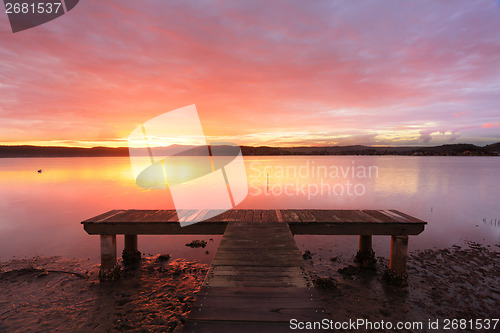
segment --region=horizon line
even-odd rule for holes
[[[259,148],[261,147],[283,149],[298,148],[320,148],[343,147],[352,147],[359,146],[371,148],[420,148],[420,147],[424,148],[454,145],[473,145],[479,147],[484,147],[495,144],[500,143],[500,141],[489,144],[481,145],[466,142],[452,143],[445,143],[434,145],[380,145],[353,144],[347,145],[328,145],[316,146],[312,145],[306,146],[282,146],[260,145],[238,145],[238,147],[244,147]],[[46,145],[24,144],[8,144],[0,143],[0,147],[25,147],[48,148],[58,148],[81,149],[93,149],[97,148],[118,149],[129,149],[132,147],[124,146],[117,146],[117,147],[101,145],[93,146],[78,146],[56,145]],[[175,145],[163,146],[153,146],[150,148],[165,148],[173,146],[200,146],[198,145],[191,145],[173,144]],[[133,149],[143,149],[147,147],[133,147]]]

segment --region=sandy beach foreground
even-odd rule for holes
[[[166,255],[144,258],[137,269],[124,271],[120,280],[113,283],[98,283],[98,265],[88,260],[78,260],[55,257],[14,260],[0,264],[0,332],[180,332],[208,269],[207,265],[178,259],[172,260]],[[421,322],[425,325],[423,330],[405,330],[409,332],[437,332],[426,328],[428,321],[451,319],[491,319],[500,317],[500,243],[491,249],[470,242],[467,248],[453,247],[444,249],[413,252],[409,258],[409,285],[405,287],[394,287],[381,280],[388,260],[378,257],[375,269],[360,269],[351,258],[328,258],[313,253],[307,261],[310,275],[315,281],[328,318],[340,322],[364,318],[374,322]],[[320,262],[328,264],[328,279],[324,271],[318,272],[313,267]]]

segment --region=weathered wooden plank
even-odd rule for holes
[[[397,210],[389,210],[392,212],[407,219],[412,222],[417,223],[422,223],[426,224],[428,223],[424,221],[417,218],[401,212]]]
[[[370,222],[375,223],[379,222],[378,219],[377,219],[372,216],[367,214],[360,210],[335,210],[331,212],[336,218],[338,221],[346,223],[366,222]]]
[[[232,210],[228,210],[223,212],[222,213],[215,216],[207,220],[207,222],[221,222],[225,221],[228,216],[230,215],[231,211]]]
[[[309,211],[311,210],[295,210],[295,212],[298,216],[299,217],[301,222],[314,222],[317,220],[313,217],[315,216]]]
[[[249,235],[248,239],[261,239],[261,237],[268,237],[275,235],[276,237],[280,237],[280,235],[276,233],[278,229],[274,228],[275,227],[270,227],[270,228],[264,231],[263,230],[262,236],[260,237],[257,235]],[[260,230],[257,228],[258,229],[250,227],[246,230],[252,231],[250,230]],[[233,234],[233,232],[232,231],[228,231],[228,234]],[[251,224],[256,224],[255,222],[251,222]],[[241,239],[234,239],[239,241]]]
[[[193,307],[188,317],[188,320],[197,320],[232,321],[246,321],[269,322],[288,322],[292,318],[300,318],[304,320],[320,320],[325,317],[324,310],[320,308],[303,308],[299,309],[293,308],[280,308],[267,307],[263,303],[261,307],[251,309],[230,307]]]
[[[156,211],[150,210],[152,211],[135,211],[139,216],[128,215],[126,221],[129,222],[137,222],[136,218],[141,220],[138,221],[145,222],[163,222],[167,221],[171,217],[175,215],[175,210],[154,210]],[[105,222],[112,222],[112,220],[120,221],[121,217],[117,215],[111,220]]]
[[[216,265],[239,266],[257,266],[280,267],[284,267],[297,266],[303,263],[299,260],[282,260],[278,262],[264,262],[261,260],[249,260],[243,264],[241,261],[236,259],[232,260],[218,259],[214,259],[212,263]]]
[[[356,211],[359,217],[362,222],[366,222],[381,223],[378,219],[366,213],[366,212],[362,210],[358,210]]]
[[[239,210],[236,210],[237,212],[235,219],[235,221],[245,221],[245,216],[247,212],[247,210],[243,209]]]
[[[291,222],[299,222],[301,221],[297,214],[292,210],[281,210],[281,212],[284,222],[290,223]]]
[[[266,241],[264,240],[273,239],[284,239],[282,240],[289,239],[285,236],[277,234],[277,229],[273,228],[268,228],[270,229],[265,230],[261,236],[255,235],[250,235],[245,239],[225,239],[225,242],[244,242],[259,241],[263,243]],[[246,229],[250,232],[255,231],[259,231],[258,229],[250,228]],[[228,231],[228,236],[234,235],[235,233],[231,231]],[[270,244],[268,243],[266,244],[271,245],[279,244],[278,242]]]
[[[310,287],[290,288],[283,287],[273,288],[271,291],[269,288],[261,287],[249,287],[245,288],[237,287],[211,287],[203,285],[197,295],[207,295],[211,294],[219,296],[231,296],[238,295],[244,297],[250,296],[261,297],[265,297],[267,296],[275,298],[278,297],[297,297],[314,298],[317,294],[315,289]]]
[[[205,209],[204,210],[200,210],[198,214],[196,215],[195,219],[198,221],[203,221],[206,216],[211,212],[211,210]]]
[[[176,211],[174,210],[160,210],[155,213],[154,217],[152,217],[151,222],[163,222],[168,221],[171,217],[176,216]],[[143,222],[148,222],[146,221],[145,221]]]
[[[290,327],[288,322],[267,322],[245,321],[210,321],[198,320],[196,321],[188,321],[184,327],[182,332],[191,333],[218,333],[227,332],[250,333],[281,333],[290,332]],[[303,330],[300,332],[309,332]]]
[[[244,218],[245,221],[251,221],[253,220],[254,210],[246,210]]]
[[[218,276],[213,278],[207,277],[207,282],[210,286],[217,287],[215,286],[226,287],[255,287],[255,286],[272,288],[277,287],[299,287],[303,286],[306,281],[302,278],[288,278],[290,277],[262,279],[258,281],[257,285],[255,279],[234,277],[232,276]]]
[[[276,237],[278,241],[279,240],[283,240],[285,242],[281,244],[266,244],[264,243],[264,239],[257,239],[239,240],[235,239],[227,240],[224,241],[224,246],[230,247],[241,246],[245,245],[247,248],[250,247],[254,247],[259,246],[259,248],[269,247],[270,248],[279,248],[284,246],[285,245],[291,245],[284,238],[280,237]]]
[[[120,213],[121,214],[116,214],[107,218],[106,221],[107,223],[115,221],[121,221],[125,222],[128,221],[127,217],[131,215],[136,214],[136,211],[134,210],[125,210]],[[103,222],[102,220],[101,222]]]
[[[247,224],[249,228],[260,228],[262,227],[258,225],[262,222],[265,222],[269,225],[265,227],[268,228],[280,229],[280,227],[276,225],[277,221],[274,222],[262,220],[266,217],[265,212],[261,211],[255,211],[253,215],[253,217],[252,221],[241,221],[246,223]]]
[[[341,222],[328,210],[310,210],[311,213],[314,217],[317,222]]]
[[[254,210],[253,220],[251,221],[256,222],[260,222],[258,223],[262,222],[262,216],[263,210]]]
[[[242,241],[257,240],[277,237],[280,238],[285,238],[285,236],[277,234],[277,229],[275,228],[269,227],[271,228],[264,230],[261,236],[255,235],[249,235],[247,238],[243,239],[234,239],[234,241]],[[251,231],[254,230],[259,231],[259,229],[249,227],[247,230]],[[229,231],[228,230],[228,235],[233,235],[234,233],[235,232]],[[233,241],[233,239],[229,239],[229,241]]]
[[[158,216],[161,212],[161,210],[142,210],[137,212],[139,216],[139,217],[130,216],[128,221],[132,222],[137,221],[137,220],[146,222],[151,221],[158,221]]]
[[[283,268],[277,272],[273,267],[261,267],[263,266],[255,267],[249,267],[251,266],[243,267],[238,267],[238,268],[231,266],[218,266],[212,265],[213,269],[210,274],[218,275],[216,274],[223,275],[235,275],[242,274],[257,275],[255,274],[266,275],[279,274],[283,275],[290,274],[298,274],[303,272],[303,267],[289,267]]]
[[[281,210],[275,210],[278,222],[284,222],[283,217],[281,213]]]
[[[251,247],[253,243],[255,247],[258,240],[258,239],[239,240],[235,239],[230,239],[232,240],[225,240],[224,243],[224,249],[222,250],[231,249],[241,249],[242,245],[243,246]],[[278,238],[279,240],[283,240],[283,243],[269,244],[264,244],[260,242],[259,248],[264,250],[269,249],[279,249],[285,247],[291,246],[291,247],[295,248],[295,244],[294,246],[293,243],[290,243],[283,238]]]
[[[84,224],[85,231],[90,234],[119,234],[152,235],[204,235],[212,235],[223,234],[228,223],[220,222],[212,222],[208,223],[200,222],[182,228],[177,222],[160,223],[154,222],[150,223],[130,222],[125,223],[118,223],[112,224],[96,223]]]
[[[272,251],[273,252],[281,252],[293,250],[296,250],[296,247],[286,243],[278,245],[270,245],[266,244],[261,240],[253,240],[243,241],[231,240],[222,244],[224,247],[221,252],[221,254],[225,252],[249,252],[264,253]],[[285,240],[279,237],[276,241]]]
[[[392,222],[400,222],[400,221],[392,216],[383,213],[382,211],[378,210],[363,210],[363,212],[364,212],[373,217],[374,217],[380,221],[378,222],[383,222],[387,223]]]
[[[208,272],[210,275],[217,276],[215,275],[225,276],[244,277],[253,276],[264,279],[271,277],[287,276],[292,277],[298,276],[303,277],[308,275],[304,275],[305,266],[294,266],[279,268],[278,270],[276,266],[254,266],[256,267],[245,265],[241,266],[225,265],[213,265],[218,267]]]
[[[241,245],[245,244],[248,247],[256,247],[260,244],[262,247],[265,243],[265,245],[271,247],[278,247],[284,245],[291,244],[285,240],[287,239],[282,237],[276,236],[276,240],[281,240],[285,243],[279,244],[269,244],[264,241],[270,237],[266,237],[264,236],[261,238],[252,238],[244,240],[237,239],[233,239],[225,241],[224,244],[229,246],[230,244],[237,245]],[[232,233],[228,234],[231,235],[235,235]]]
[[[286,238],[280,237],[276,237],[275,240],[277,244],[270,244],[265,241],[269,239],[264,237],[260,239],[236,240],[238,239],[225,240],[223,244],[221,240],[221,245],[223,245],[222,251],[226,251],[226,247],[231,248],[240,247],[244,247],[248,250],[257,250],[262,253],[270,251],[278,250],[286,246],[287,247],[296,248],[293,243],[290,243]],[[234,235],[233,233],[229,235]],[[280,241],[283,243],[278,243]]]
[[[239,257],[252,257],[285,256],[296,257],[295,251],[297,251],[297,249],[291,246],[290,246],[285,249],[282,246],[278,247],[269,247],[265,250],[264,250],[254,242],[247,247],[246,251],[241,251],[245,249],[235,250],[226,250],[225,246],[227,242],[221,245],[225,247],[220,251],[219,256],[221,259],[222,257],[227,258],[232,255]],[[241,244],[245,245],[244,243]]]
[[[425,224],[409,223],[404,223],[390,222],[389,224],[356,222],[350,223],[333,223],[323,222],[321,223],[289,223],[290,229],[294,235],[358,235],[362,234],[367,235],[418,235],[424,230]]]
[[[197,217],[203,211],[201,210],[192,210],[181,213],[178,213],[179,222],[187,222],[196,221]]]
[[[181,211],[175,211],[175,214],[174,214],[169,218],[167,222],[174,222],[178,223],[179,221],[179,220],[183,214],[183,212]]]
[[[216,262],[229,261],[233,260],[238,261],[244,261],[248,263],[255,261],[255,262],[273,260],[274,263],[278,264],[291,261],[296,263],[296,261],[301,262],[296,256],[296,255],[284,253],[274,254],[276,253],[270,254],[262,254],[256,253],[252,254],[236,253],[226,252],[219,255]],[[237,265],[240,266],[240,264]]]
[[[217,277],[217,276],[230,278],[241,279],[252,279],[260,281],[265,280],[283,278],[304,278],[304,271],[301,269],[305,267],[293,266],[286,269],[276,269],[273,267],[264,267],[270,269],[267,271],[261,269],[252,271],[253,270],[238,270],[238,267],[232,266],[219,266],[219,268],[211,271],[209,275],[213,277]],[[232,268],[232,270],[224,270],[223,267]],[[249,268],[249,266],[245,266],[245,268]],[[262,268],[262,266],[258,266],[258,268]]]
[[[262,253],[268,252],[272,251],[273,253],[280,254],[287,254],[291,252],[289,251],[293,251],[296,250],[296,247],[289,246],[285,246],[281,245],[282,246],[268,247],[259,247],[258,249],[254,248],[251,249],[245,248],[246,243],[242,243],[241,246],[235,246],[231,243],[229,249],[226,245],[223,250],[222,252],[221,250],[221,256],[223,253],[227,253],[244,254],[249,252]]]
[[[195,214],[199,214],[199,210],[191,209],[188,210],[178,210],[176,211],[177,215],[177,219],[172,219],[169,221],[180,222],[185,222],[191,217]]]
[[[252,308],[260,306],[264,303],[269,307],[278,308],[284,307],[289,308],[320,308],[322,307],[321,303],[317,298],[305,297],[271,297],[273,296],[268,294],[262,297],[250,295],[251,296],[222,296],[216,295],[202,296],[198,296],[194,305],[199,306],[227,307],[246,308]]]
[[[119,214],[114,215],[109,217],[105,220],[107,222],[120,222],[137,221],[141,221],[149,215],[156,211],[146,210],[126,210]],[[101,221],[101,223],[104,222],[104,221]]]
[[[242,216],[241,215],[241,210],[231,210],[231,212],[229,222],[237,222],[238,220],[238,215]]]
[[[91,223],[98,223],[106,220],[106,219],[111,217],[122,213],[126,211],[124,210],[112,210],[107,212],[96,216],[81,222],[82,224]]]
[[[88,223],[84,224],[84,230],[90,234],[136,234],[155,235],[170,234],[174,235],[205,234],[223,234],[227,226],[227,222],[199,222],[189,226],[182,227],[176,222],[161,223],[157,222],[146,223],[136,222],[117,222],[115,223]],[[302,235],[357,235],[361,234],[372,235],[419,235],[425,228],[425,223],[396,223],[392,222],[388,224],[363,223],[359,222],[355,224],[339,223],[330,223],[326,222],[318,223],[299,222],[289,224],[291,230],[293,234]],[[234,241],[231,244],[236,247],[244,242]]]

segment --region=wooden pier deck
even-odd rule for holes
[[[115,279],[120,274],[117,262],[116,235],[122,233],[125,237],[124,262],[139,259],[137,234],[175,234],[179,235],[224,234],[220,245],[185,326],[185,332],[289,332],[289,320],[293,318],[302,321],[312,321],[324,319],[324,313],[310,278],[305,270],[302,258],[293,238],[294,234],[307,235],[359,235],[359,250],[356,258],[363,260],[373,260],[372,235],[391,235],[390,261],[388,275],[393,281],[405,281],[408,244],[408,235],[418,235],[424,230],[426,222],[395,210],[241,210],[235,209],[220,213],[203,210],[113,210],[82,222],[86,233],[101,236],[101,266],[100,277],[102,281]],[[178,223],[202,220],[205,215],[215,217],[183,227]]]
[[[144,234],[184,234],[224,234],[227,224],[232,222],[253,223],[263,223],[267,224],[277,222],[287,224],[293,234],[310,235],[359,235],[359,257],[373,256],[372,245],[372,235],[391,235],[391,249],[389,270],[397,275],[406,276],[406,264],[408,244],[408,235],[418,235],[423,231],[427,222],[395,210],[264,210],[235,209],[217,212],[206,210],[113,210],[81,222],[86,232],[92,235],[100,235],[101,241],[101,278],[105,279],[116,276],[117,267],[116,234],[125,234],[124,260],[140,259],[140,254],[137,250],[137,235]],[[206,220],[182,227],[179,222],[202,220],[204,216],[215,216]]]
[[[209,271],[188,318],[183,332],[289,332],[289,319],[294,318],[303,321],[319,321],[325,318],[324,311],[312,282],[305,269],[303,260],[287,224],[278,221],[265,223],[255,222],[229,222]]]

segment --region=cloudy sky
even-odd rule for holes
[[[27,144],[89,146],[127,146],[127,135],[139,124],[165,112],[191,104],[196,104],[205,134],[211,140],[224,140],[243,145],[295,146],[364,144],[371,145],[433,145],[464,142],[482,145],[500,141],[500,5],[494,0],[436,1],[255,1],[82,0],[71,12],[39,27],[13,34],[6,13],[0,11],[0,144]]]

